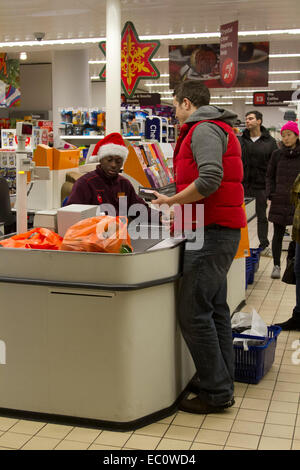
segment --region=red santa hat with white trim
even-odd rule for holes
[[[118,156],[126,160],[128,154],[128,150],[122,137],[120,133],[110,133],[97,143],[89,160],[89,163],[100,162],[102,158],[109,156]]]

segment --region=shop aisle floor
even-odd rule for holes
[[[256,449],[261,450],[300,450],[300,365],[293,364],[292,355],[295,351],[292,347],[293,342],[300,337],[300,332],[281,332],[278,338],[275,360],[271,369],[257,385],[235,383],[235,405],[222,414],[210,415],[200,415],[178,412],[167,418],[132,432],[114,432],[98,429],[91,429],[51,424],[0,417],[0,449],[30,449],[37,450],[41,449],[114,450],[122,449],[171,450],[199,450],[203,449],[226,450]],[[270,278],[273,265],[272,258],[261,257],[259,270],[256,274],[254,284],[248,286],[246,297],[246,305],[242,310],[250,313],[254,307],[267,324],[286,320],[291,315],[295,302],[295,287]],[[251,248],[259,245],[256,235],[256,218],[249,223],[249,235]],[[286,250],[282,255],[282,266],[285,266]],[[269,238],[272,239],[272,224],[270,224]]]

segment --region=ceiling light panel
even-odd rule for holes
[[[300,83],[300,80],[280,80],[276,81],[276,80],[274,81],[269,81],[270,84],[276,84],[291,83]]]
[[[91,44],[106,40],[106,37],[83,37],[81,38],[44,40],[42,41],[9,41],[0,43],[0,48],[7,47],[11,47],[38,46],[43,47],[53,45],[82,44]],[[163,40],[173,40],[177,39],[181,40],[188,39],[203,39],[220,38],[220,32],[206,32],[204,33],[189,33],[171,34],[155,35],[155,34],[140,36],[140,40],[152,40],[156,39]],[[284,29],[280,30],[278,29],[270,30],[239,31],[238,35],[241,37],[252,36],[279,35],[300,35],[300,29]]]
[[[150,87],[165,87],[165,86],[169,87],[169,83],[146,83],[145,86]]]
[[[253,90],[249,89],[245,90],[247,89],[243,90],[234,90],[236,94],[237,93],[246,93],[263,92],[272,92],[276,90],[272,89],[255,89]]]
[[[299,74],[300,72],[300,71],[269,71],[269,74],[273,75],[278,74]]]
[[[300,57],[300,53],[280,53],[276,54],[269,54],[269,58],[287,58],[291,57],[293,58]]]

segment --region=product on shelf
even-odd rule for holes
[[[127,105],[123,105],[121,109],[121,132],[124,137],[144,137],[153,139],[154,138],[146,135],[146,123],[148,118],[157,111],[159,115],[157,118],[162,124],[161,131],[155,138],[161,142],[166,142],[175,141],[175,130],[174,126],[175,120],[174,112],[172,108],[168,106],[157,106],[144,107]],[[60,110],[61,116],[61,133],[65,136],[77,136],[104,135],[106,127],[105,112],[99,109],[79,109],[70,108]]]
[[[148,115],[148,110],[141,110],[139,106],[136,109],[130,106],[129,107],[121,108],[121,123],[122,133],[124,137],[133,136],[145,136],[145,121]]]
[[[159,188],[174,182],[174,178],[171,170],[168,165],[165,157],[159,143],[142,142],[138,144],[129,145],[129,154],[124,165],[124,172],[131,176],[142,185],[146,187]]]
[[[6,179],[8,183],[10,195],[14,195],[16,192],[16,152],[12,149],[0,149],[0,176]]]
[[[17,122],[24,121],[28,121],[32,123],[33,127],[33,133],[32,137],[27,137],[25,147],[29,150],[33,150],[40,144],[49,145],[53,145],[53,122],[51,121],[37,120],[32,118],[32,116],[24,116],[24,119],[0,119],[1,139],[1,149],[17,149],[18,141],[16,135],[16,126]]]
[[[79,165],[80,166],[85,164],[86,163],[86,159],[88,152],[88,148],[83,146],[77,148],[80,150]]]
[[[61,128],[65,135],[69,136],[72,135],[78,136],[87,135],[100,135],[104,134],[105,128],[105,114],[102,110],[96,109],[72,109],[63,109],[60,111],[61,115],[61,123],[62,127]]]

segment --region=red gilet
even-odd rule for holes
[[[210,122],[216,124],[226,132],[227,136],[227,149],[222,158],[223,168],[223,176],[221,184],[216,192],[198,202],[192,204],[194,210],[196,204],[204,204],[204,225],[216,224],[232,228],[238,228],[245,227],[247,223],[246,218],[245,211],[242,206],[244,199],[244,194],[243,187],[241,183],[243,178],[243,169],[241,157],[241,148],[238,140],[231,127],[222,121],[204,120],[196,123],[184,124],[181,129],[174,153],[174,170],[176,185],[176,192],[178,193],[195,181],[199,176],[197,165],[193,157],[191,146],[192,135],[195,128],[202,122]]]

